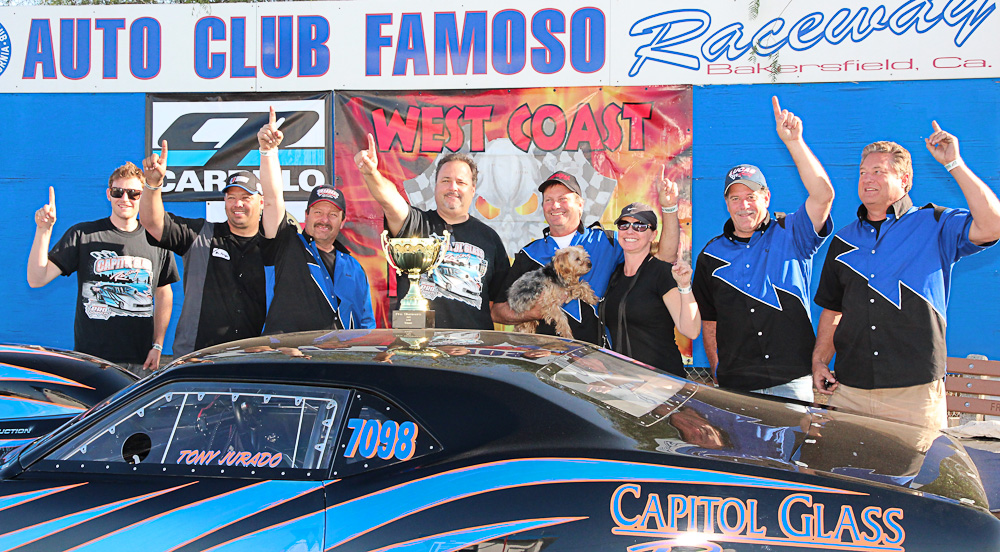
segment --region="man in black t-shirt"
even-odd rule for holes
[[[384,210],[387,228],[392,237],[419,237],[442,236],[445,229],[450,233],[450,243],[442,263],[432,272],[421,276],[420,290],[435,312],[435,325],[440,328],[493,329],[491,303],[500,300],[502,286],[510,266],[502,240],[492,228],[469,215],[469,209],[475,195],[478,171],[475,161],[467,155],[455,153],[442,156],[438,163],[435,175],[435,193],[436,211],[424,211],[410,206],[397,187],[379,172],[376,146],[373,136],[368,134],[369,147],[355,155],[355,161],[371,193]],[[404,275],[397,277],[397,295],[403,298],[409,289],[409,279]]]
[[[158,367],[172,306],[172,292],[169,284],[179,279],[175,262],[169,251],[149,245],[137,220],[144,179],[141,171],[133,163],[126,163],[111,174],[106,195],[111,204],[111,217],[73,225],[49,251],[47,251],[56,217],[54,188],[49,187],[49,202],[35,213],[36,230],[27,267],[27,281],[32,288],[42,287],[59,275],[77,273],[78,295],[74,328],[75,350],[121,364],[134,371],[153,370]]]
[[[262,335],[266,313],[266,283],[260,245],[263,233],[262,224],[276,229],[285,214],[273,206],[264,206],[260,180],[251,172],[241,171],[228,176],[224,190],[226,222],[211,223],[202,218],[194,219],[175,216],[164,211],[160,189],[167,167],[167,143],[164,139],[160,154],[154,153],[143,162],[147,192],[140,211],[141,221],[147,232],[149,242],[183,256],[185,300],[175,334],[173,353],[177,356],[217,344]],[[280,186],[280,169],[276,161],[277,146],[283,138],[272,107],[269,122],[257,133],[261,156],[261,171],[279,173],[267,182]]]

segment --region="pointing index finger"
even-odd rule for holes
[[[53,207],[55,207],[55,195],[54,188],[53,186],[49,186],[49,205]]]
[[[368,139],[368,148],[370,152],[374,153],[376,148],[376,147],[373,135],[370,132],[367,137]]]
[[[932,120],[932,125],[935,132],[941,131],[941,127],[939,125],[936,121],[937,120]]]
[[[772,104],[775,117],[777,118],[781,116],[781,110],[779,101],[776,96],[772,96]]]
[[[162,140],[161,145],[161,151],[159,157],[161,162],[166,166],[166,162],[168,150],[168,144],[166,140]]]
[[[276,123],[276,115],[273,106],[270,106],[269,111],[269,125],[274,126]]]

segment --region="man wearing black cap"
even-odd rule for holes
[[[829,215],[835,193],[825,170],[803,140],[801,119],[781,108],[775,96],[772,101],[777,133],[791,155],[808,194],[805,204],[792,214],[768,214],[770,190],[760,168],[745,164],[732,168],[725,177],[724,196],[731,219],[725,223],[723,234],[710,240],[698,257],[693,284],[694,292],[702,318],[704,347],[716,380],[720,386],[812,401],[811,355],[815,340],[809,305],[812,258],[833,228]]]
[[[273,237],[268,233],[264,246],[265,264],[275,266],[275,280],[274,295],[268,310],[264,333],[269,334],[322,329],[335,329],[376,328],[367,276],[359,263],[337,239],[345,218],[346,202],[342,192],[334,187],[325,185],[313,188],[308,199],[304,229],[300,234],[296,224],[283,220]],[[283,209],[283,201],[279,196],[276,203]]]
[[[167,166],[167,142],[163,141],[161,153],[154,153],[143,162],[147,191],[140,206],[140,221],[146,230],[149,243],[168,249],[182,256],[184,261],[184,302],[175,332],[173,355],[178,356],[212,345],[261,335],[266,312],[266,284],[261,248],[262,225],[276,228],[284,213],[274,207],[265,205],[262,199],[261,181],[252,172],[242,171],[230,175],[223,190],[227,222],[211,223],[202,218],[194,219],[181,217],[165,212],[160,190]],[[268,181],[280,187],[280,170],[274,155],[282,137],[272,109],[269,123],[258,133],[261,156],[261,171],[265,174],[275,170],[279,176]]]
[[[542,182],[537,189],[541,192],[543,214],[549,226],[543,232],[543,237],[532,241],[518,252],[504,285],[502,299],[494,305],[493,318],[497,323],[514,324],[542,318],[540,310],[536,307],[522,313],[515,313],[508,305],[506,295],[511,286],[522,275],[547,264],[559,248],[581,245],[590,254],[591,270],[581,278],[591,286],[598,298],[604,298],[610,278],[616,267],[624,261],[623,252],[615,236],[604,231],[598,221],[585,228],[582,221],[584,194],[575,176],[564,171],[557,171]],[[660,245],[656,257],[670,264],[676,260],[679,236],[679,227],[677,219],[677,186],[661,175],[657,186],[664,222]],[[596,307],[576,300],[563,304],[574,338],[601,345],[600,327]],[[542,320],[535,332],[555,336],[555,328]]]

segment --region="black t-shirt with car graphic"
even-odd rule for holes
[[[153,299],[156,288],[180,280],[173,254],[166,250],[148,244],[144,229],[140,226],[132,232],[122,231],[115,227],[109,218],[80,223],[71,227],[51,249],[48,257],[66,276],[77,272],[78,294],[74,329],[75,349],[113,362],[143,364],[153,343]]]

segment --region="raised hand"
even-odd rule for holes
[[[378,160],[376,147],[373,135],[369,133],[367,136],[368,140],[368,149],[360,151],[356,154],[354,159],[360,172],[364,175],[370,175],[377,171]]]
[[[35,221],[37,226],[42,229],[51,230],[56,220],[55,194],[54,189],[51,185],[49,188],[49,202],[35,212]]]
[[[686,288],[691,286],[693,270],[689,264],[683,261],[678,260],[672,267],[671,272],[679,288]]]
[[[168,144],[166,140],[161,141],[161,150],[159,154],[153,153],[148,157],[143,160],[142,165],[147,187],[157,188],[161,186],[162,181],[166,173],[167,167]]]
[[[672,209],[677,207],[678,199],[678,187],[676,183],[666,177],[665,171],[666,167],[664,165],[661,169],[661,175],[655,182],[655,184],[661,209]]]
[[[783,142],[788,142],[802,139],[803,127],[801,119],[788,110],[782,110],[777,97],[772,95],[772,103],[776,126],[776,130],[779,137]]]
[[[277,148],[283,140],[283,133],[278,129],[278,125],[274,108],[271,106],[269,112],[269,122],[261,128],[257,135],[260,149],[266,151]]]
[[[960,158],[959,146],[958,139],[951,134],[941,129],[936,121],[932,121],[932,126],[934,131],[931,136],[925,139],[926,146],[928,150],[939,163],[946,164]]]

